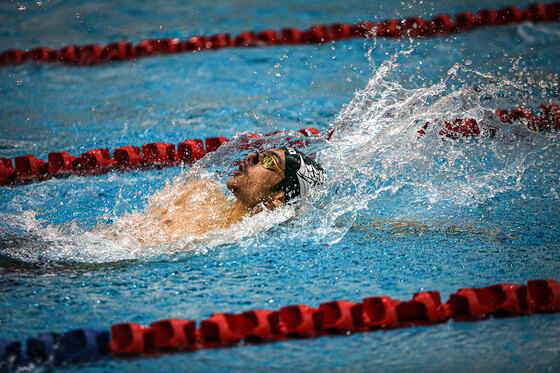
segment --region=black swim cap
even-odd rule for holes
[[[319,164],[309,157],[296,149],[287,147],[281,147],[285,155],[285,178],[278,184],[278,188],[285,191],[285,200],[286,202],[299,196],[303,196],[307,194],[310,188],[316,185],[324,183],[325,173],[323,169]]]

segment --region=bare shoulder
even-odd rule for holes
[[[209,203],[223,203],[227,202],[227,198],[224,192],[220,187],[219,183],[213,180],[207,179],[195,179],[187,182],[183,184],[177,185],[176,190],[174,191],[172,200],[174,205],[181,205],[188,203],[200,204],[200,202]]]

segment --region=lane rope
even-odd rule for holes
[[[162,142],[156,142],[145,144],[140,147],[129,145],[122,146],[113,150],[112,158],[109,149],[103,148],[95,148],[76,156],[64,151],[49,153],[47,162],[31,154],[15,157],[13,164],[11,158],[0,158],[0,186],[12,186],[57,178],[64,178],[74,175],[80,176],[99,175],[113,171],[126,171],[134,169],[142,170],[192,164],[202,158],[208,153],[214,152],[225,142],[230,141],[222,136],[206,138],[204,142],[200,139],[188,139],[176,145]],[[249,148],[257,148],[266,142],[265,137],[288,131],[276,131],[265,135],[251,134],[251,138],[263,138],[262,141],[254,141]],[[307,145],[306,141],[286,137],[287,145],[295,147],[303,147]],[[318,130],[314,128],[307,128],[297,131],[308,137],[319,134]]]
[[[244,31],[234,36],[227,33],[220,33],[209,36],[197,35],[184,40],[173,38],[145,39],[136,44],[121,41],[102,46],[98,44],[76,45],[69,45],[59,49],[40,47],[25,50],[21,49],[4,50],[0,55],[0,66],[20,64],[27,61],[42,62],[54,62],[73,65],[88,65],[127,60],[162,54],[170,54],[219,49],[229,47],[257,47],[302,44],[320,44],[343,39],[373,36],[397,38],[406,37],[428,37],[467,31],[488,26],[499,26],[524,22],[552,22],[560,20],[560,1],[550,3],[535,3],[522,8],[515,6],[505,6],[499,9],[493,8],[479,10],[475,13],[468,11],[461,11],[453,17],[446,14],[439,14],[428,20],[418,16],[401,19],[392,18],[378,22],[365,21],[353,24],[347,23],[340,23],[324,25],[314,25],[305,31],[291,26],[280,30]]]
[[[102,174],[113,171],[141,170],[191,164],[202,158],[205,154],[215,151],[220,145],[230,140],[224,137],[207,137],[204,142],[200,139],[188,139],[176,145],[160,142],[145,144],[141,146],[124,145],[113,150],[112,158],[108,148],[95,148],[76,156],[64,151],[49,153],[47,161],[30,154],[15,157],[14,162],[9,158],[0,158],[0,186],[12,186],[57,178],[63,178],[75,175],[81,176]],[[527,107],[518,107],[510,110],[502,109],[494,110],[498,120],[504,124],[519,123],[534,131],[560,131],[560,107],[553,103],[540,105],[537,113]],[[496,136],[499,130],[497,127],[478,122],[473,118],[456,118],[452,121],[439,121],[436,117],[434,121],[425,123],[418,131],[420,136],[425,135],[428,127],[438,125],[442,128],[438,133],[441,137],[458,139]],[[306,136],[322,136],[328,140],[333,132],[333,128],[321,132],[314,128],[308,128],[298,131]],[[287,137],[288,145],[295,147],[305,147],[308,142]],[[277,131],[266,135],[251,134],[251,138],[266,137],[283,131]],[[266,143],[264,138],[262,142],[256,141],[250,147],[257,147]]]
[[[45,332],[28,339],[23,349],[21,341],[0,339],[0,369],[11,370],[31,364],[51,367],[78,361],[95,361],[117,357],[137,357],[151,355],[155,353],[170,353],[291,339],[315,338],[327,335],[348,335],[353,333],[440,324],[452,319],[457,322],[487,320],[492,316],[496,318],[524,316],[540,313],[556,313],[560,311],[560,283],[553,279],[530,280],[526,285],[507,283],[500,283],[481,288],[465,287],[451,294],[447,302],[442,303],[439,292],[434,290],[416,292],[410,300],[403,301],[384,296],[367,297],[358,302],[341,299],[323,303],[316,307],[303,304],[288,305],[277,310],[256,309],[238,313],[214,313],[198,323],[192,320],[173,318],[156,321],[147,326],[134,322],[117,323],[111,326],[110,331],[87,328],[76,329],[65,332]]]

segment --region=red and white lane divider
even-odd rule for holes
[[[483,9],[476,12],[464,11],[458,13],[453,17],[446,14],[439,14],[428,20],[417,16],[404,19],[389,19],[379,22],[364,21],[356,24],[342,23],[327,25],[315,25],[306,30],[294,28],[284,28],[279,32],[272,30],[265,30],[257,32],[245,31],[235,36],[225,33],[221,33],[210,36],[197,35],[185,40],[173,38],[147,39],[135,45],[130,42],[116,42],[103,46],[97,44],[79,45],[70,45],[57,50],[44,47],[38,47],[26,50],[12,49],[0,53],[0,66],[18,64],[28,61],[41,62],[55,62],[74,65],[87,65],[134,59],[152,55],[190,52],[231,47],[249,47],[300,44],[318,44],[348,38],[365,37],[369,35],[398,38],[406,36],[425,37],[467,31],[481,27],[503,25],[528,21],[533,22],[550,22],[560,20],[560,1],[551,3],[535,3],[522,8],[515,6],[507,6],[497,9]]]

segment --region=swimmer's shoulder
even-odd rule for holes
[[[224,203],[228,201],[226,196],[219,183],[214,180],[203,178],[205,179],[200,179],[190,180],[178,186],[174,197],[174,204],[178,205],[186,203],[200,202],[209,203]]]
[[[220,187],[220,185],[217,181],[209,179],[194,179],[196,180],[191,180],[185,183],[179,187],[179,191],[183,191],[203,193],[208,193],[212,194],[216,193],[225,194]]]

